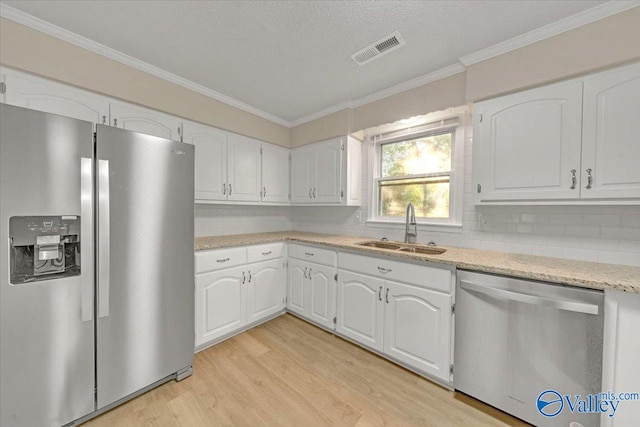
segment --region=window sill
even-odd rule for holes
[[[452,223],[418,223],[417,226],[418,230],[457,233],[462,233],[462,224]],[[400,228],[404,229],[406,224],[405,221],[376,220],[375,220],[366,220],[366,227],[381,228]]]

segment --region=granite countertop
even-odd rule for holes
[[[200,237],[195,239],[195,251],[283,241],[329,246],[338,249],[345,249],[378,256],[387,256],[400,259],[424,260],[429,262],[456,266],[457,268],[577,286],[596,289],[613,289],[621,291],[640,293],[640,267],[580,261],[556,258],[452,247],[445,247],[448,251],[439,255],[426,255],[386,249],[358,246],[354,243],[375,239],[363,237],[355,237],[291,231],[245,234],[222,236]]]

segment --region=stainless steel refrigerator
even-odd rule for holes
[[[0,426],[62,426],[92,416],[165,381],[190,376],[194,350],[194,276],[193,247],[194,183],[194,147],[183,143],[22,108],[0,104],[0,263]]]

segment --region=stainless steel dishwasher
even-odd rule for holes
[[[537,426],[600,426],[600,413],[579,413],[576,402],[601,392],[604,293],[599,291],[459,270],[457,275],[454,365],[454,385],[456,389]]]

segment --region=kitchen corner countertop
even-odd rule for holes
[[[195,238],[195,251],[284,241],[326,246],[334,248],[360,252],[365,254],[403,259],[428,261],[433,263],[451,265],[461,269],[490,273],[596,289],[611,289],[629,292],[640,293],[640,267],[571,260],[566,259],[452,247],[442,247],[448,250],[441,255],[425,255],[371,247],[357,246],[358,242],[376,240],[372,238],[344,236],[291,231],[203,237]]]

